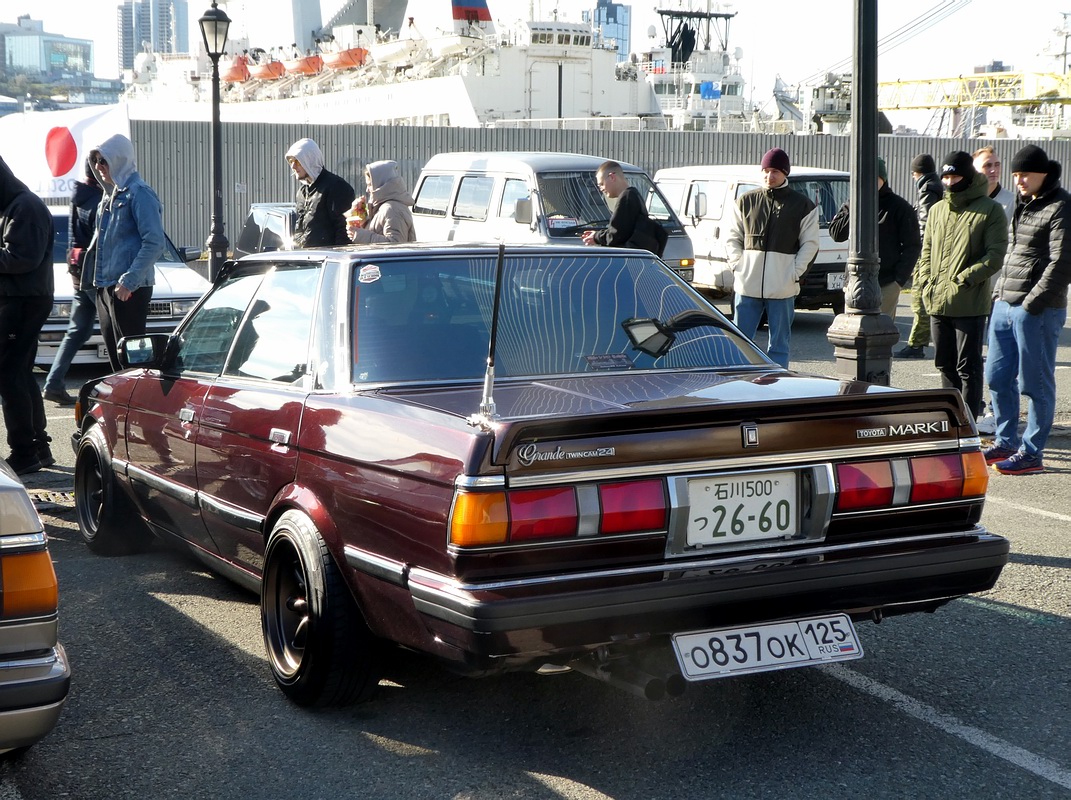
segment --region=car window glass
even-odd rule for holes
[[[307,373],[310,335],[320,268],[316,265],[299,268],[279,268],[268,274],[259,289],[237,335],[224,374],[287,383],[297,381]]]
[[[440,216],[445,216],[452,194],[453,184],[453,177],[449,175],[429,175],[423,181],[418,191],[413,208],[413,213]]]
[[[178,332],[178,340],[172,365],[177,371],[216,374],[221,372],[233,339],[250,300],[263,279],[262,273],[229,276],[211,292]]]
[[[454,209],[454,215],[458,218],[477,220],[486,220],[495,178],[487,176],[464,176],[460,181],[457,198]]]
[[[706,197],[706,213],[704,218],[713,219],[718,219],[722,217],[726,185],[725,181],[697,181],[692,184],[688,197],[687,206],[690,212],[693,207],[695,196],[701,193]]]
[[[629,185],[637,189],[641,197],[644,197],[649,216],[653,219],[665,222],[669,221],[676,222],[675,214],[670,210],[670,206],[661,192],[646,173],[627,172],[626,175]]]
[[[738,198],[750,191],[761,188],[759,184],[746,183],[742,182],[737,185],[735,197]]]
[[[67,214],[53,216],[53,222],[55,229],[55,236],[53,246],[53,263],[65,262],[69,236],[69,218]],[[184,263],[184,260],[169,237],[165,235],[164,249],[157,263]]]
[[[621,323],[630,318],[667,320],[679,313],[700,309],[716,315],[654,258],[624,256],[612,258],[569,255],[556,258],[540,257],[506,258],[496,356],[497,377],[556,375],[613,370],[691,368],[764,363],[761,354],[741,336],[716,325],[704,325],[680,331],[669,351],[658,359],[638,352],[632,345]],[[358,382],[480,379],[485,369],[494,294],[495,259],[454,257],[432,261],[398,260],[358,266],[353,282],[354,350],[353,379]]]
[[[827,228],[829,223],[840,207],[849,200],[850,188],[850,181],[846,178],[824,178],[814,179],[801,177],[795,181],[790,178],[790,184],[792,188],[809,198],[819,209],[819,220],[821,228]]]
[[[530,194],[529,190],[525,181],[518,179],[506,179],[499,211],[499,216],[511,219],[515,217],[516,205],[517,200],[528,198]]]

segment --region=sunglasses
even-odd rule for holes
[[[107,161],[103,158],[99,156],[92,156],[90,160],[92,165],[100,165],[107,166]]]

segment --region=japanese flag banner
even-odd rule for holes
[[[69,199],[76,181],[84,177],[84,163],[91,148],[114,134],[131,135],[126,105],[119,104],[58,111],[14,113],[0,118],[0,155],[18,178],[42,199],[56,198]]]

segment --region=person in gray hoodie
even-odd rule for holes
[[[155,267],[167,246],[162,221],[162,205],[154,190],[144,182],[137,171],[133,143],[125,136],[117,134],[90,150],[90,161],[102,186],[112,187],[104,196],[98,213],[93,284],[96,288],[96,303],[100,326],[113,371],[121,368],[116,349],[118,341],[125,336],[139,336],[144,334],[155,278]]]
[[[22,181],[18,180],[5,162],[0,158],[0,396],[10,452],[7,463],[19,475],[35,472],[56,462],[49,448],[42,394],[32,373],[40,332],[51,311],[54,296],[53,257],[54,225],[48,208]]]
[[[396,243],[416,241],[414,221],[411,210],[414,200],[399,173],[397,162],[387,160],[370,163],[365,167],[365,179],[368,190],[368,198],[362,195],[356,199],[347,215],[349,237],[353,243]]]

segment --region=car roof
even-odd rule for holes
[[[348,260],[354,256],[400,259],[441,255],[448,256],[460,255],[471,256],[497,257],[500,245],[496,242],[479,243],[467,242],[412,242],[402,244],[390,243],[349,245],[329,248],[319,248],[300,250],[272,251],[250,254],[241,258],[240,263],[294,261],[316,262],[328,260]],[[505,244],[505,256],[564,255],[574,255],[611,257],[625,255],[655,258],[649,251],[641,249],[594,247],[578,244],[536,243]]]
[[[480,152],[454,152],[440,153],[432,156],[424,166],[424,171],[439,170],[529,171],[540,172],[550,170],[576,170],[593,172],[609,158],[585,154],[554,152],[507,151],[494,153]],[[618,161],[624,170],[630,172],[645,172],[641,167],[626,162]]]
[[[655,180],[693,177],[703,179],[740,177],[758,180],[761,176],[761,168],[754,164],[739,164],[735,165],[699,165],[680,167],[666,168],[658,170],[655,175]],[[804,177],[838,177],[850,178],[850,172],[823,168],[801,166],[793,166],[789,175],[789,179]]]

